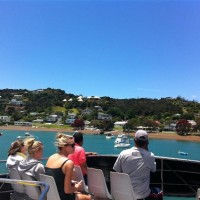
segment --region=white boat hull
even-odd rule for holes
[[[117,148],[125,148],[130,146],[130,143],[125,143],[127,144],[123,143],[118,143],[120,144],[115,144],[114,147]]]

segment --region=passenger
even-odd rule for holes
[[[91,200],[91,195],[88,195],[77,192],[82,188],[82,181],[79,182],[74,184],[72,183],[73,173],[74,164],[73,161],[69,160],[68,157],[69,154],[74,152],[74,147],[75,145],[73,137],[62,133],[58,133],[56,137],[56,142],[55,144],[58,148],[58,153],[56,153],[49,157],[45,169],[45,173],[50,176],[54,177],[58,190],[61,200]]]
[[[148,151],[148,144],[149,144],[147,131],[142,130],[138,130],[135,134],[134,140],[135,146],[129,149],[125,150],[122,151],[119,155],[114,165],[113,169],[118,172],[123,173],[125,173],[129,175],[131,180],[134,192],[136,195],[137,200],[145,200],[162,199],[163,197],[162,191],[158,188],[154,188],[150,189],[150,172],[155,172],[156,170],[156,166],[155,157],[153,153]]]
[[[43,152],[43,146],[42,142],[38,141],[34,141],[36,140],[34,138],[30,138],[24,141],[27,147],[28,157],[20,162],[18,168],[19,173],[22,178],[24,174],[31,176],[34,180],[39,181],[40,179],[40,174],[44,174],[45,170],[44,171],[44,167],[40,160],[42,158]]]
[[[17,140],[12,143],[11,144],[10,148],[8,152],[8,158],[6,163],[6,167],[8,168],[10,174],[10,169],[11,171],[14,167],[15,169],[17,168],[20,161],[26,158],[25,151],[26,153],[26,147],[25,149],[24,141],[22,140]],[[16,178],[12,176],[12,172],[10,175],[10,178],[14,179]]]
[[[17,169],[20,161],[26,158],[25,154],[26,150],[23,140],[17,140],[12,143],[8,152],[8,158],[6,164],[6,166],[8,169],[10,179],[16,179],[21,180],[21,178],[19,174]],[[14,188],[15,193],[12,194],[12,198],[19,199],[25,197],[24,191],[25,193],[23,185],[13,184],[12,183],[13,190]]]
[[[74,166],[75,165],[81,166],[80,167],[82,171],[85,182],[87,185],[87,169],[86,156],[88,155],[92,155],[97,153],[89,152],[85,152],[84,148],[82,147],[83,145],[83,134],[80,132],[75,132],[73,135],[75,143],[75,149],[73,154],[69,154],[68,157],[68,158],[74,162]]]

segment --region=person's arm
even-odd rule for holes
[[[40,179],[40,174],[44,174],[45,172],[45,171],[44,167],[42,163],[38,163],[35,169],[35,177],[38,182]]]
[[[156,168],[157,166],[156,167],[155,157],[153,153],[151,153],[151,172],[156,172]]]
[[[86,161],[80,164],[81,169],[85,172],[87,172],[87,165]]]
[[[117,172],[121,172],[120,173],[122,172],[121,159],[121,155],[119,155],[113,167],[113,170]]]
[[[95,152],[86,152],[86,154],[85,152],[86,156],[93,155],[97,155],[97,153]]]
[[[78,152],[77,156],[79,164],[82,170],[83,174],[87,174],[87,168],[86,157],[86,153],[84,149],[82,147],[81,151]]]
[[[79,190],[82,186],[82,182],[77,182],[79,183],[72,184],[73,175],[73,171],[74,165],[72,161],[70,160],[66,162],[63,167],[63,170],[65,174],[64,185],[64,192],[67,193],[73,193]]]

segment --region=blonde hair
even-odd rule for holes
[[[73,136],[64,134],[65,133],[57,133],[56,138],[55,147],[56,145],[59,149],[63,147],[67,144],[68,144],[69,141],[73,141],[74,143],[74,139]]]
[[[34,141],[36,140],[33,138],[28,138],[30,139],[26,139],[25,142],[27,149],[29,155],[33,155],[37,152],[43,149],[43,145],[42,142],[38,141]]]

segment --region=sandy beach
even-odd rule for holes
[[[158,133],[149,133],[149,138],[163,139],[180,140],[187,141],[191,141],[200,142],[200,136],[196,136],[192,135],[184,136],[177,135],[176,133],[168,132],[160,132]],[[71,129],[67,129],[62,127],[58,128],[54,128],[38,127],[38,128],[27,126],[13,126],[9,125],[11,126],[2,126],[1,125],[0,130],[14,130],[31,131],[47,131],[64,132],[73,132],[75,131]],[[99,134],[99,132],[94,130],[81,130],[82,133],[89,134]],[[112,133],[115,135],[120,134],[118,133],[122,131],[113,131]],[[128,134],[131,136],[134,136],[134,134],[133,132]]]

